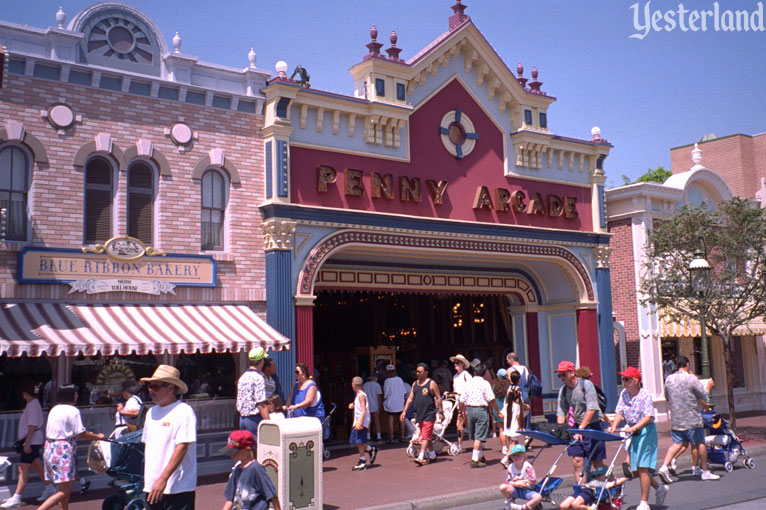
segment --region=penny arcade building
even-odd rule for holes
[[[409,365],[460,353],[502,366],[504,354],[513,349],[542,380],[546,397],[543,412],[554,412],[553,397],[560,384],[552,371],[563,358],[591,368],[595,378],[616,402],[616,385],[607,230],[604,203],[604,161],[611,147],[596,127],[586,140],[555,134],[555,98],[544,91],[536,68],[526,78],[521,63],[512,71],[465,13],[466,6],[456,3],[446,31],[413,57],[403,59],[395,32],[390,35],[390,47],[384,50],[373,25],[363,58],[350,69],[355,89],[352,97],[326,92],[289,79],[285,62],[277,63],[278,74],[264,89],[265,200],[263,204],[268,322],[294,340],[294,349],[279,354],[285,366],[296,360],[309,363],[318,378],[325,400],[344,401],[351,376],[375,371],[378,360]]]

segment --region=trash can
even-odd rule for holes
[[[322,425],[319,419],[311,417],[299,417],[279,421],[265,420],[259,424],[258,433],[257,459],[264,467],[276,489],[282,508],[289,509],[323,510],[322,471],[322,456],[323,452]]]

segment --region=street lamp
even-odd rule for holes
[[[699,319],[701,331],[701,378],[706,379],[710,379],[710,364],[706,330],[704,297],[709,288],[711,267],[706,259],[703,251],[699,250],[694,253],[694,258],[689,265],[690,279],[692,291],[698,294],[700,303],[700,319]]]

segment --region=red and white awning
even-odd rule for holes
[[[290,341],[259,317],[247,305],[111,305],[22,302],[0,305],[0,354],[38,356],[45,352],[48,356],[81,354],[87,355],[142,354],[167,352],[171,354],[199,352],[203,353],[248,350],[256,346],[274,350],[290,349]]]

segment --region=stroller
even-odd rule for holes
[[[738,436],[728,426],[728,421],[713,411],[703,412],[703,424],[706,435],[706,443],[708,462],[713,464],[722,465],[727,472],[731,472],[736,462],[742,457],[742,466],[749,469],[755,468],[755,461],[750,457]]]
[[[458,406],[455,394],[445,394],[442,400],[443,419],[436,422],[433,429],[434,437],[432,444],[433,451],[438,455],[442,452],[446,445],[450,455],[455,456],[459,454],[460,450],[457,444],[449,441],[444,437],[447,427],[451,421],[454,413]],[[406,454],[411,458],[415,458],[419,454],[420,440],[420,431],[418,425],[413,421],[415,429],[406,450]]]
[[[545,449],[555,446],[565,446],[546,473],[542,480],[538,482],[533,490],[539,493],[543,498],[543,502],[547,502],[555,505],[559,504],[555,500],[554,491],[560,487],[563,481],[562,478],[553,476],[559,462],[566,452],[571,443],[549,433],[537,430],[520,430],[519,434],[538,440],[545,444],[537,452],[530,462],[534,465],[535,461]]]
[[[330,425],[332,417],[336,411],[337,405],[331,402],[323,420],[321,420],[323,445],[323,459],[329,459],[331,455],[330,450],[324,444],[329,438],[331,429]],[[285,411],[287,419],[294,418],[292,411],[286,410]]]
[[[144,443],[140,441],[143,433],[141,429],[120,434],[121,429],[116,429],[107,440],[92,441],[88,449],[87,460],[88,465],[92,471],[109,475],[114,479],[111,483],[115,490],[102,502],[102,510],[144,510],[149,508],[143,496]]]

